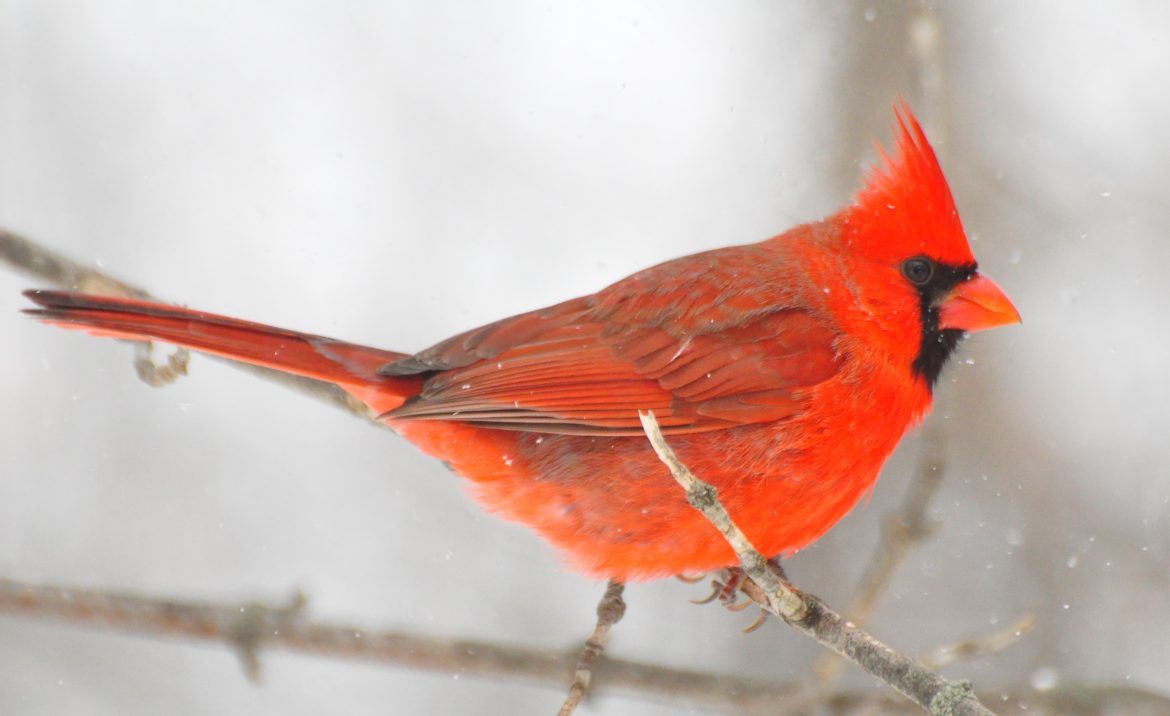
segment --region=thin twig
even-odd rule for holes
[[[578,661],[568,695],[559,712],[559,716],[570,716],[582,700],[588,693],[591,683],[594,664],[603,653],[613,626],[624,616],[626,605],[622,597],[625,584],[615,580],[609,580],[604,594],[597,607],[597,622],[593,632],[586,642]]]
[[[1025,635],[1034,629],[1036,622],[1035,616],[1029,614],[1021,618],[1015,623],[1004,629],[985,637],[939,648],[921,658],[922,663],[931,669],[939,669],[961,659],[969,659],[1001,651],[1015,643]]]
[[[817,597],[799,592],[784,582],[767,561],[747,540],[718,500],[715,488],[695,477],[677,457],[667,443],[652,413],[640,413],[644,430],[659,456],[686,491],[690,504],[703,513],[727,539],[740,559],[744,571],[752,579],[744,584],[743,590],[763,607],[785,620],[788,624],[857,664],[915,702],[930,713],[951,716],[986,716],[993,713],[981,704],[968,681],[951,681],[898,653],[831,610]],[[764,573],[762,581],[755,576]]]

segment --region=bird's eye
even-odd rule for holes
[[[934,271],[934,263],[929,259],[921,257],[906,260],[902,265],[902,273],[910,282],[918,286],[922,286],[929,282],[933,275]]]

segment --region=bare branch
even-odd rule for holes
[[[258,676],[261,650],[269,648],[328,657],[385,663],[408,668],[503,680],[519,680],[560,689],[579,663],[577,649],[561,652],[525,648],[480,641],[443,639],[395,631],[383,631],[311,620],[299,592],[287,605],[272,607],[255,601],[244,605],[205,603],[95,590],[31,584],[0,578],[0,614],[35,617],[155,637],[181,637],[220,642],[236,651],[249,677]],[[602,684],[607,693],[623,692],[666,703],[753,713],[763,712],[761,707],[794,695],[796,687],[737,677],[666,668],[641,662],[613,659],[600,655],[591,666],[594,684]]]
[[[324,657],[368,661],[447,674],[519,681],[560,689],[573,671],[576,653],[527,649],[480,641],[440,639],[423,635],[376,630],[310,620],[303,596],[296,592],[287,604],[273,607],[257,602],[243,604],[214,604],[54,586],[36,585],[0,578],[0,614],[42,618],[152,637],[181,637],[220,642],[238,652],[247,673],[252,658],[258,666],[263,649],[269,648]],[[593,693],[620,693],[668,704],[740,714],[776,714],[778,704],[790,705],[799,687],[731,676],[680,670],[639,662],[614,659],[601,655],[593,665]],[[1026,686],[1020,691],[998,690],[992,695],[1003,704],[1004,713],[1027,715],[1048,709],[1069,716],[1124,713],[1128,716],[1159,716],[1170,712],[1170,698],[1131,687],[1066,685],[1039,693]],[[835,693],[821,704],[817,712],[841,716],[910,713],[918,707],[873,691]]]
[[[930,713],[951,716],[986,716],[992,713],[981,704],[968,681],[951,681],[898,653],[828,608],[818,597],[798,592],[784,581],[763,556],[747,540],[719,501],[714,487],[697,479],[676,456],[666,442],[652,413],[639,413],[647,436],[659,456],[686,491],[690,504],[701,511],[728,539],[751,581],[745,583],[742,589],[762,606],[783,619],[790,625],[855,663],[914,701]],[[766,573],[762,582],[755,577],[761,571]]]
[[[593,665],[602,654],[608,641],[610,630],[624,615],[626,606],[622,596],[625,584],[611,579],[597,608],[597,624],[592,634],[586,642],[579,659],[569,693],[559,712],[559,716],[570,716],[588,692],[591,682]]]

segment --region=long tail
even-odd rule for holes
[[[421,389],[422,376],[381,376],[377,372],[378,367],[401,358],[403,354],[168,305],[137,300],[105,297],[75,292],[31,290],[23,294],[42,307],[24,312],[45,322],[65,328],[86,330],[93,335],[141,341],[155,339],[232,359],[336,384],[380,414],[395,408]]]

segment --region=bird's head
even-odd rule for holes
[[[980,274],[946,180],[923,130],[904,103],[895,113],[897,122],[896,150],[892,156],[879,146],[882,165],[872,168],[854,203],[837,216],[842,230],[839,239],[848,254],[856,259],[851,269],[866,275],[869,287],[881,286],[866,294],[876,302],[870,306],[879,322],[888,319],[899,334],[913,327],[896,324],[917,318],[919,341],[912,368],[932,385],[963,334],[1019,322],[1020,314],[995,282]]]

